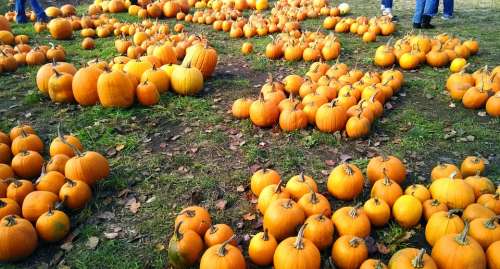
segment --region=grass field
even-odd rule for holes
[[[407,185],[416,182],[428,183],[430,171],[439,160],[458,164],[466,155],[480,155],[489,161],[486,176],[500,184],[500,120],[479,115],[477,111],[464,109],[460,103],[452,108],[450,98],[443,93],[445,79],[449,74],[449,70],[424,67],[414,72],[405,72],[406,86],[391,102],[392,108],[375,124],[370,136],[360,140],[349,140],[320,132],[312,128],[288,134],[275,130],[255,128],[249,121],[236,121],[228,112],[232,101],[242,96],[255,96],[270,71],[278,77],[293,73],[304,74],[309,65],[304,63],[289,63],[267,60],[261,55],[270,38],[251,39],[257,53],[244,57],[239,51],[243,40],[230,40],[227,34],[215,32],[208,26],[185,24],[189,32],[203,32],[220,54],[216,74],[206,82],[204,91],[197,97],[181,97],[169,93],[163,96],[159,105],[149,108],[138,106],[128,109],[105,109],[99,106],[89,107],[55,104],[38,92],[35,85],[36,67],[22,67],[14,74],[0,74],[0,130],[7,131],[19,120],[33,124],[47,144],[55,135],[57,124],[62,121],[64,129],[79,136],[86,148],[103,152],[109,157],[112,168],[111,176],[96,187],[94,200],[86,209],[72,217],[73,242],[61,248],[60,244],[42,245],[28,261],[1,268],[51,268],[59,265],[74,268],[165,268],[168,263],[165,249],[172,232],[173,221],[177,212],[187,205],[200,204],[210,209],[216,223],[228,223],[234,228],[241,239],[258,231],[260,216],[253,220],[244,220],[243,216],[249,212],[258,215],[246,191],[240,192],[240,185],[247,190],[252,169],[263,166],[273,167],[286,179],[302,171],[319,181],[321,193],[326,191],[326,179],[332,164],[346,158],[365,169],[368,159],[379,151],[403,158],[409,170]],[[495,1],[478,2],[462,0],[456,2],[456,18],[450,21],[435,20],[438,29],[425,32],[430,35],[445,32],[465,38],[478,38],[481,46],[480,54],[469,59],[473,70],[485,65],[495,66],[500,64],[500,8]],[[366,45],[357,37],[339,34],[342,45],[341,61],[353,66],[358,57],[362,70],[376,69],[371,63],[375,48],[388,39],[382,37],[374,44]],[[76,33],[74,40],[60,42],[68,53],[68,61],[77,65],[96,57],[109,59],[117,55],[113,44],[114,38],[96,39],[96,50],[84,51],[80,49],[81,37]],[[404,246],[427,247],[421,235],[409,233],[394,223],[373,233],[376,241],[382,242],[393,251]],[[395,1],[395,13],[400,17],[397,38],[410,31],[413,1]],[[379,1],[351,0],[352,15],[378,16]],[[36,35],[31,24],[12,26],[15,34],[30,34],[32,44],[47,44],[52,41],[46,33]],[[317,19],[304,22],[305,29],[316,30],[323,20]],[[135,201],[141,204],[137,213],[132,213],[126,204]],[[99,243],[94,250],[88,247],[89,238],[99,237]],[[366,187],[363,195],[350,205],[365,200],[370,193]],[[138,21],[124,14],[115,15],[123,20]],[[332,201],[333,208],[341,207],[347,203]],[[222,201],[227,202],[224,210],[216,210]],[[107,239],[112,231],[119,233],[115,239]],[[240,240],[245,250],[248,242]],[[384,259],[391,256],[376,254]],[[172,26],[177,22],[167,21]]]

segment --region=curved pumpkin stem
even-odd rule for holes
[[[180,226],[182,225],[183,221],[181,221],[175,226],[174,233],[174,234],[178,241],[182,240],[183,236],[183,235],[180,231]]]
[[[469,230],[470,224],[469,226],[469,221],[465,221],[465,226],[463,230],[460,234],[456,236],[455,241],[460,245],[464,246],[469,244],[469,240],[467,239],[467,235]]]
[[[62,136],[58,125],[58,136],[63,144],[64,144],[70,147],[75,154],[76,155],[79,157],[83,156],[83,154],[77,147],[66,141],[66,139]],[[59,136],[60,134],[61,136]]]
[[[363,203],[359,203],[355,205],[349,212],[349,216],[353,218],[359,217],[358,216],[358,209],[361,208],[362,204]]]
[[[284,184],[283,180],[280,180],[274,191],[274,193],[281,193],[282,191],[283,186]]]
[[[262,239],[264,241],[269,241],[269,235],[267,227],[266,229],[265,227],[263,232]]]
[[[345,173],[349,176],[353,176],[354,175],[354,171],[350,166],[348,163],[344,163],[344,169]]]
[[[500,219],[500,216],[496,215],[498,216],[494,216],[490,218],[484,222],[484,227],[488,229],[492,229],[492,230],[496,228],[495,222]]]
[[[349,245],[354,248],[357,248],[361,242],[362,239],[358,237],[354,237],[349,241]]]
[[[303,183],[304,181],[305,183],[305,178],[304,173],[302,170],[299,175],[299,181]]]
[[[6,222],[5,224],[7,227],[11,227],[16,225],[17,224],[16,217],[15,215],[9,215],[4,218]]]
[[[196,216],[196,211],[192,210],[185,210],[179,213],[179,215],[181,215],[185,214],[186,216],[191,218]]]
[[[228,252],[226,248],[227,245],[234,239],[235,235],[232,235],[229,239],[222,243],[221,247],[219,248],[217,252],[218,256],[222,257],[226,256],[227,252]]]
[[[298,235],[294,244],[294,247],[299,250],[303,249],[304,247],[304,242],[303,240],[305,227],[307,226],[307,223],[306,223],[302,225],[298,233]]]
[[[0,200],[0,208],[2,208],[8,205],[7,204],[7,203],[2,200]]]
[[[210,234],[214,234],[218,231],[218,227],[215,225],[211,225],[209,229]]]
[[[431,205],[434,206],[439,206],[441,203],[439,200],[435,199],[434,198],[431,202]]]
[[[456,216],[461,212],[463,211],[460,209],[452,209],[448,211],[447,214],[447,218],[453,218],[451,217]]]
[[[423,247],[419,252],[417,256],[411,261],[414,268],[423,268],[424,266],[424,262],[423,258],[426,252],[426,251]]]

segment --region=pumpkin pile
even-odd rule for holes
[[[62,240],[68,234],[71,225],[68,215],[63,211],[74,212],[82,209],[92,198],[92,186],[97,182],[106,178],[109,174],[109,165],[107,159],[97,152],[84,150],[82,145],[77,137],[73,135],[64,135],[58,130],[58,136],[51,141],[48,151],[51,160],[45,164],[43,155],[45,147],[42,140],[31,126],[26,124],[20,124],[10,130],[9,135],[0,131],[0,262],[9,262],[21,260],[31,255],[37,247],[39,239],[48,242],[56,242]]]
[[[487,113],[492,117],[500,117],[500,66],[495,67],[490,73],[487,66],[480,68],[471,74],[466,72],[465,67],[459,72],[450,75],[447,80],[445,87],[451,98],[455,101],[462,102],[465,108],[474,109],[480,109],[485,108]]]
[[[323,27],[328,30],[333,30],[338,33],[350,33],[358,35],[363,41],[367,43],[376,41],[377,35],[387,36],[392,35],[396,30],[396,24],[392,21],[390,17],[385,16],[369,18],[362,16],[355,18],[342,18],[338,16],[329,16],[324,19],[323,23]]]
[[[242,98],[236,100],[232,106],[232,113],[234,117],[241,119],[250,118],[253,124],[259,127],[272,127],[277,124],[283,131],[292,131],[306,128],[309,124],[317,127],[320,131],[330,133],[345,130],[347,137],[358,138],[369,134],[371,124],[383,114],[383,105],[395,93],[400,89],[404,82],[403,74],[396,70],[386,70],[381,74],[372,71],[364,72],[355,67],[351,69],[346,65],[338,62],[331,66],[323,62],[316,62],[312,64],[305,77],[294,74],[285,77],[283,82],[274,81],[271,75],[267,81],[262,87],[258,99]]]
[[[302,173],[291,177],[285,184],[277,170],[266,168],[257,171],[250,177],[250,190],[257,197],[257,209],[263,216],[263,230],[252,237],[248,245],[248,255],[251,262],[259,266],[272,266],[277,269],[297,268],[302,269],[321,268],[321,252],[330,249],[331,259],[337,268],[388,268],[392,269],[409,268],[439,268],[443,269],[470,268],[486,269],[487,263],[493,268],[500,262],[498,254],[500,250],[500,225],[498,215],[500,211],[500,193],[489,178],[482,176],[486,163],[480,158],[472,156],[465,158],[459,168],[452,164],[441,163],[432,169],[430,176],[431,185],[414,184],[402,189],[406,176],[406,166],[396,157],[383,155],[372,158],[368,163],[366,177],[358,167],[351,163],[341,163],[330,172],[326,185],[329,195],[318,193],[319,185],[313,178]],[[175,221],[175,230],[170,242],[168,252],[170,262],[174,268],[185,268],[198,262],[201,269],[228,268],[246,268],[245,260],[234,238],[234,231],[226,224],[212,224],[211,216],[207,210],[198,206],[190,206],[181,211]],[[433,250],[428,255],[424,249],[404,248],[393,254],[386,266],[382,261],[369,258],[368,243],[364,240],[375,229],[386,225],[392,217],[403,228],[412,228],[425,219],[425,238]],[[362,192],[365,180],[370,182],[372,196],[363,204],[342,207],[332,211],[330,195],[339,200],[352,201]]]
[[[417,69],[422,64],[428,64],[429,66],[437,68],[446,66],[454,60],[458,58],[466,59],[479,52],[479,45],[478,41],[472,39],[463,41],[457,37],[451,36],[445,33],[439,34],[434,37],[430,37],[420,33],[416,35],[408,35],[398,40],[391,46],[391,39],[384,45],[377,48],[374,57],[374,64],[381,67],[389,67],[397,63],[402,69],[409,70]]]
[[[76,7],[71,4],[65,4],[60,7],[52,6],[46,7],[45,12],[47,16],[52,18],[63,17],[68,17],[76,15]],[[8,11],[10,12],[6,12],[4,17],[9,21],[10,21],[14,22],[16,17],[16,12],[12,11]],[[36,21],[36,13],[30,10],[26,12],[26,16],[29,20],[33,22]]]

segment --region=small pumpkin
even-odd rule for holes
[[[368,259],[364,261],[359,268],[360,269],[385,269],[389,268],[380,260],[374,259]]]
[[[263,226],[266,229],[279,241],[291,236],[295,233],[296,227],[303,224],[305,220],[305,213],[297,203],[290,199],[279,199],[272,202],[267,209],[264,215]]]
[[[317,214],[323,214],[327,216],[331,216],[331,208],[329,200],[324,196],[311,190],[310,192],[302,196],[298,201],[298,205],[302,208],[305,213],[307,217]]]
[[[201,258],[199,269],[223,269],[227,268],[238,269],[246,269],[246,263],[244,257],[239,249],[239,248],[229,244],[229,241],[227,241],[222,244],[217,244],[207,249]]]
[[[368,258],[368,247],[363,239],[352,235],[343,235],[338,238],[333,245],[331,257],[336,266],[341,269],[355,269],[359,268],[364,261]]]
[[[133,104],[135,96],[135,89],[131,81],[127,75],[121,71],[116,70],[112,71],[106,71],[99,76],[97,83],[97,91],[100,103],[105,107],[121,107],[125,108],[130,106]]]
[[[281,181],[281,177],[280,176],[275,170],[266,168],[264,168],[255,172],[250,179],[252,192],[258,197],[259,196],[261,191],[267,186],[273,184],[277,184]]]
[[[299,231],[297,237],[290,237],[281,242],[276,249],[273,259],[275,269],[319,269],[321,265],[321,261],[320,252],[313,242],[305,238],[304,237],[304,230],[308,224],[304,224]],[[295,255],[290,255],[292,253]]]
[[[376,181],[386,176],[390,179],[400,184],[405,181],[406,175],[406,168],[402,162],[397,157],[391,156],[387,156],[383,155],[381,156],[375,157],[370,160],[367,167],[367,176],[372,184]]]
[[[448,207],[443,203],[436,199],[430,199],[428,200],[427,200],[422,203],[424,218],[428,221],[432,215],[438,212],[448,212]]]
[[[480,196],[477,200],[477,204],[478,203],[491,210],[495,213],[495,214],[500,215],[500,189],[497,189],[496,193],[494,194],[484,194]]]
[[[362,204],[359,204],[353,207],[349,206],[343,207],[335,211],[332,216],[332,220],[339,235],[352,235],[357,236],[363,238],[369,235],[371,230],[371,224],[369,218],[365,212],[361,208]]]
[[[323,214],[316,214],[308,217],[305,222],[304,237],[312,241],[320,251],[325,249],[332,245],[333,242],[334,226],[333,222],[327,217]]]
[[[171,75],[171,85],[174,92],[181,95],[196,95],[203,87],[203,74],[198,69],[193,67],[189,65],[182,65],[174,68],[174,69]]]
[[[271,127],[279,121],[279,116],[280,112],[278,107],[276,103],[268,99],[265,99],[263,93],[261,93],[258,100],[254,101],[251,105],[249,111],[250,120],[257,126],[262,127]]]
[[[272,202],[279,199],[288,199],[291,197],[289,192],[287,191],[283,185],[283,181],[281,181],[277,184],[272,184],[267,186],[263,188],[258,198],[257,205],[257,209],[262,213],[260,214],[264,215],[267,209]]]
[[[236,100],[235,100],[232,106],[232,115],[237,118],[241,119],[248,118],[250,115],[250,107],[254,101],[253,99],[249,98],[240,98]]]
[[[390,179],[385,175],[384,176],[384,178],[376,181],[375,182],[372,187],[370,197],[377,197],[383,200],[391,207],[392,207],[395,201],[402,195],[403,195],[403,191],[399,184],[394,181]],[[382,171],[385,174],[385,170]]]
[[[295,200],[299,200],[302,196],[310,192],[310,190],[313,190],[314,192],[318,192],[318,188],[316,183],[314,179],[311,177],[306,175],[302,172],[298,175],[294,176],[288,180],[287,184],[286,185],[286,189]]]
[[[110,169],[108,160],[98,152],[90,151],[80,152],[76,147],[72,147],[76,155],[68,160],[65,165],[65,176],[69,179],[74,180],[78,180],[82,181],[86,183],[90,186],[94,185],[96,182],[105,178],[109,175]],[[68,143],[67,145],[72,145]]]
[[[453,164],[439,163],[431,172],[431,180],[434,181],[438,179],[443,178],[450,177],[454,172],[455,178],[462,178],[462,175],[459,168]]]
[[[40,153],[42,152],[44,147],[43,142],[38,135],[34,134],[30,134],[23,131],[22,131],[21,135],[16,137],[12,142],[11,148],[13,156],[14,155],[16,155],[24,151],[34,151]]]
[[[13,170],[19,177],[32,179],[40,175],[42,169],[43,163],[43,158],[38,152],[34,151],[23,151],[23,152],[16,154],[12,160],[11,166]]]
[[[254,235],[250,241],[248,248],[248,254],[252,262],[260,266],[267,266],[273,263],[273,257],[278,244],[276,240],[273,235],[269,234],[268,230],[264,228],[264,231]]]
[[[495,212],[488,208],[478,203],[472,203],[467,206],[463,212],[462,217],[463,220],[469,222],[475,219],[480,218],[490,218],[495,216]]]
[[[35,184],[36,190],[41,191],[48,191],[58,195],[61,188],[65,183],[65,176],[59,172],[55,171],[51,171],[47,172],[45,167],[43,167],[42,172],[40,176],[36,181]]]
[[[49,211],[43,214],[37,219],[36,224],[36,228],[37,232],[41,239],[48,242],[56,242],[61,240],[66,237],[70,230],[70,220],[68,216],[64,212],[50,208]]]
[[[405,194],[411,195],[415,197],[421,201],[422,203],[427,200],[431,198],[431,195],[428,189],[424,185],[420,184],[413,184],[409,186],[408,186],[405,191]]]
[[[38,244],[38,236],[33,226],[30,222],[15,215],[8,215],[0,220],[0,262],[13,262],[21,260],[31,255],[35,250]]]
[[[363,209],[366,214],[370,220],[370,223],[375,226],[379,227],[383,226],[389,222],[391,215],[391,210],[388,204],[383,200],[377,197],[369,199],[364,203]]]
[[[189,206],[182,210],[178,215],[175,220],[175,226],[180,225],[179,229],[182,231],[193,230],[201,236],[203,236],[212,224],[211,216],[207,210],[201,207],[197,206]]]
[[[51,20],[49,24],[48,23],[48,28],[51,35],[54,39],[60,40],[64,40],[71,39],[73,31],[72,25],[69,21],[69,20],[61,18],[57,18],[52,20]]]
[[[425,236],[428,243],[432,246],[442,237],[448,234],[454,234],[458,233],[462,231],[465,225],[463,221],[457,214],[458,210],[451,210],[447,212],[438,212],[432,215],[428,221],[425,230]]]
[[[61,188],[59,194],[60,199],[67,208],[74,210],[78,210],[84,208],[85,206],[90,200],[92,196],[92,191],[87,183],[83,181],[79,180],[74,180],[68,179],[65,184]]]
[[[452,173],[451,177],[438,179],[433,182],[432,183],[429,189],[433,198],[438,200],[443,203],[444,203],[451,209],[458,208],[463,209],[475,201],[475,196],[474,191],[464,180],[460,179],[455,179]]]
[[[104,72],[103,70],[94,65],[90,65],[80,69],[74,74],[72,82],[72,89],[74,98],[78,104],[84,106],[95,105],[99,100],[97,89],[97,84],[99,76]]]
[[[8,198],[0,198],[0,219],[1,219],[6,216],[11,215],[16,215],[21,216],[22,212],[20,207],[16,201],[12,199]]]
[[[420,201],[413,196],[409,195],[401,195],[395,202],[392,208],[393,215],[395,219],[402,227],[409,228],[417,225],[421,218],[422,212],[422,205]]]
[[[158,104],[158,103],[160,99],[160,94],[155,84],[146,80],[137,86],[136,93],[137,99],[140,104],[146,106],[152,106]]]
[[[346,108],[338,103],[337,99],[333,99],[332,102],[321,105],[316,112],[315,121],[317,127],[320,131],[332,133],[338,131],[345,129],[345,126],[347,121],[347,117]]]
[[[394,253],[389,261],[388,266],[389,269],[438,269],[436,264],[430,255],[426,254],[426,252],[423,248],[419,250],[414,248],[404,248]]]
[[[461,165],[460,169],[464,178],[475,175],[479,172],[479,174],[483,173],[483,172],[485,168],[485,164],[484,160],[478,157],[474,156],[469,156],[464,159],[464,160]]]
[[[330,174],[328,178],[327,187],[329,192],[336,198],[342,200],[351,200],[360,194],[363,188],[364,180],[363,175],[361,171],[357,166],[353,164],[343,163],[334,168]]]
[[[47,164],[46,166],[46,170],[47,172],[56,171],[62,174],[66,173],[65,172],[65,167],[66,163],[70,158],[66,155],[60,154],[56,154],[58,155],[53,156]]]
[[[464,181],[471,186],[474,191],[476,199],[477,197],[478,199],[481,195],[486,194],[491,194],[495,193],[495,186],[492,181],[487,178],[488,177],[483,177],[477,174],[476,175],[467,177]]]
[[[22,205],[22,209],[23,217],[28,220],[34,223],[36,222],[40,215],[48,211],[52,208],[54,208],[59,199],[57,195],[51,192],[45,191],[33,191],[27,195],[23,201]]]
[[[470,224],[469,235],[477,241],[483,248],[485,250],[493,243],[500,240],[500,225],[498,222],[499,216],[495,216],[490,218],[478,218],[471,221]]]
[[[205,233],[204,237],[204,241],[208,248],[209,247],[210,247],[217,244],[221,244],[227,241],[231,244],[236,246],[237,244],[235,240],[229,240],[232,238],[234,239],[234,232],[231,227],[226,224],[215,224],[210,227]]]

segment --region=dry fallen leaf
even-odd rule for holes
[[[237,186],[237,190],[236,188],[237,192],[244,192],[245,190],[244,186],[241,185]]]
[[[222,199],[218,200],[217,200],[215,204],[215,207],[219,210],[224,210],[226,208],[227,202],[226,200]]]
[[[116,151],[120,151],[124,149],[125,147],[125,145],[123,144],[119,144],[115,146]]]
[[[252,221],[256,219],[256,215],[252,213],[248,213],[244,215],[243,214],[243,219],[247,221]]]
[[[97,249],[96,248],[99,243],[99,238],[94,236],[89,238],[86,244],[86,247],[91,250]]]
[[[73,247],[73,246],[72,242],[67,242],[63,244],[59,247],[62,249],[66,251],[70,251]]]
[[[138,203],[135,197],[131,198],[127,201],[126,205],[133,214],[135,214],[137,213],[139,208],[140,208],[141,204],[139,201]]]
[[[119,234],[118,232],[113,232],[107,233],[105,232],[104,234],[105,238],[112,240],[113,239],[117,238]]]
[[[381,243],[376,243],[376,246],[379,253],[384,254],[389,254],[390,252],[390,251],[388,247]]]

